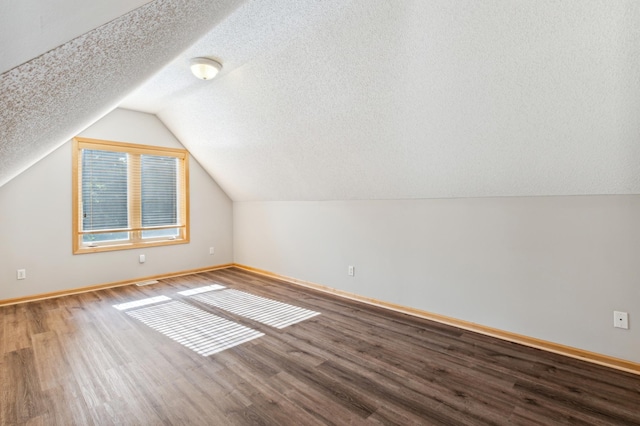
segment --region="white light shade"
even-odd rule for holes
[[[209,80],[215,77],[222,67],[221,64],[211,59],[199,57],[200,58],[192,58],[190,67],[192,72],[197,78],[204,80]]]

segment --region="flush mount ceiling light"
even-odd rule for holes
[[[190,67],[193,74],[198,78],[204,80],[209,80],[215,77],[221,69],[222,65],[218,62],[214,60],[207,58],[201,57],[191,59],[190,63]]]

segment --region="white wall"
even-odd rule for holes
[[[77,255],[72,255],[71,168],[72,159],[71,142],[67,143],[10,182],[0,188],[0,300],[137,278],[228,263],[232,262],[232,202],[193,158],[190,158],[191,220],[191,240],[189,244]],[[79,134],[85,137],[135,143],[183,148],[156,116],[127,110],[117,109]],[[16,269],[27,269],[27,280],[16,281]],[[138,264],[138,254],[146,254],[146,263]],[[215,256],[208,255],[210,246],[215,246]]]
[[[18,65],[57,47],[150,1],[151,0],[102,0],[87,2],[80,0],[69,0],[50,2],[38,0],[24,0],[17,2],[0,2],[0,39],[4,41],[0,45],[0,74]]]
[[[620,358],[640,362],[640,318],[640,279],[640,196],[573,196],[445,199],[390,201],[274,202],[234,202],[234,256],[235,262],[369,297]],[[629,311],[631,330],[613,329],[613,310]],[[356,265],[355,277],[347,276],[347,265]]]

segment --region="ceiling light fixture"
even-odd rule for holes
[[[190,67],[193,74],[198,78],[204,80],[209,80],[215,77],[221,69],[222,65],[218,62],[214,60],[207,58],[201,57],[191,59],[190,63]]]

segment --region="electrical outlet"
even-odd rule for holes
[[[22,280],[26,279],[26,269],[18,269],[17,272],[17,280]]]
[[[140,254],[142,255],[139,255],[139,263],[145,263],[146,259],[146,256],[144,254]]]
[[[355,270],[354,266],[350,265],[348,267],[348,275],[351,276],[355,276]]]
[[[214,247],[210,247],[209,249],[209,253],[210,255],[214,255],[215,251]]]
[[[628,317],[628,313],[626,312],[614,311],[614,327],[619,328],[625,329],[629,329]]]

